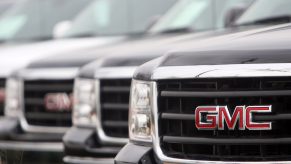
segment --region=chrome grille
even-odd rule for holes
[[[71,96],[73,89],[73,80],[24,80],[24,115],[29,125],[41,126],[56,127],[71,127],[71,110],[62,110],[54,111],[46,109],[45,100],[46,95],[50,94],[59,93],[64,93]]]
[[[291,78],[281,78],[232,78],[216,79],[162,80],[157,82],[158,92],[158,127],[161,149],[166,156],[182,159],[205,160],[242,161],[250,161],[291,160],[291,131],[289,127],[291,123]],[[253,131],[247,130],[241,131],[237,129],[233,130],[198,130],[195,126],[194,114],[197,106],[215,106],[218,105],[226,105],[233,110],[235,106],[244,105],[273,105],[273,112],[269,115],[255,115],[254,119],[257,121],[272,121],[273,129],[268,131]]]
[[[101,80],[100,83],[100,99],[101,105],[100,103],[101,111],[101,120],[103,129],[106,135],[112,137],[124,138],[128,138],[128,118],[129,96],[131,80],[131,79],[114,79],[110,80]]]

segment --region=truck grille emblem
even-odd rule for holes
[[[253,130],[271,130],[272,128],[272,123],[270,122],[254,122],[253,118],[253,114],[258,113],[269,113],[272,111],[272,105],[268,106],[236,106],[231,117],[229,110],[227,106],[198,106],[195,111],[195,124],[198,130],[225,130],[226,128],[230,130],[234,130],[235,129],[237,124],[238,124],[238,129],[241,130],[246,130],[244,129]]]
[[[68,95],[67,93],[49,93],[45,95],[45,104],[46,110],[51,111],[71,111],[73,103],[72,98],[72,94]]]
[[[0,103],[4,103],[5,101],[5,97],[6,93],[5,95],[5,89],[4,88],[0,88]]]

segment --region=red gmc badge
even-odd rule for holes
[[[5,89],[4,88],[0,88],[0,103],[4,103],[5,101],[5,96],[6,98],[5,93]]]
[[[267,106],[236,106],[233,113],[231,117],[229,110],[227,106],[198,106],[195,111],[195,124],[198,130],[223,130],[225,129],[234,130],[238,123],[238,129],[241,130],[246,130],[244,129],[253,130],[271,130],[272,128],[272,123],[270,122],[254,122],[253,118],[253,114],[258,113],[269,113],[273,110],[271,105]]]
[[[73,103],[72,94],[60,93],[49,93],[45,95],[45,101],[44,99],[46,110],[51,111],[71,111]]]

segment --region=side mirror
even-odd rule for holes
[[[228,10],[226,13],[224,21],[224,25],[225,27],[229,27],[233,26],[235,22],[246,10],[248,6],[246,5],[240,4],[242,5],[237,5]]]
[[[53,33],[54,38],[59,38],[63,37],[66,32],[72,27],[72,22],[70,21],[63,21],[58,23],[54,26]]]

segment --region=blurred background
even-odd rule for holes
[[[0,0],[0,115],[4,117],[5,95],[5,81],[14,70],[22,69],[34,61],[66,52],[72,52],[93,47],[119,43],[127,39],[157,36],[162,38],[166,38],[170,36],[180,36],[200,32],[217,31],[229,28],[228,32],[240,28],[246,28],[284,23],[290,22],[290,16],[285,19],[275,19],[279,15],[290,15],[291,13],[289,9],[291,4],[289,0],[277,0],[272,2],[264,0]],[[8,150],[0,149],[0,164],[29,163],[62,163],[63,153]],[[66,125],[72,126],[71,122]],[[80,52],[79,57],[83,55]],[[274,11],[278,11],[278,15]],[[134,47],[127,47],[130,49]],[[43,88],[36,88],[40,90]],[[227,32],[223,31],[222,34]]]

